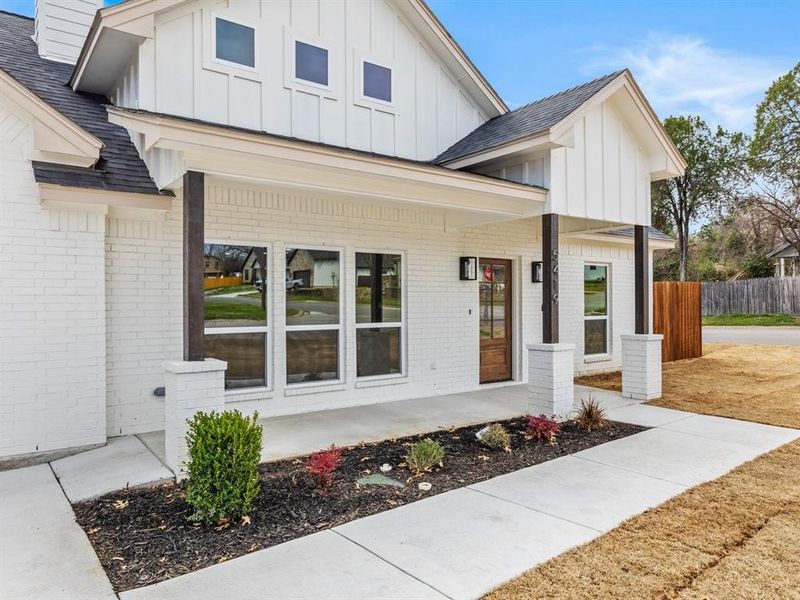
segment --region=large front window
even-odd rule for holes
[[[402,289],[401,256],[396,254],[366,253],[358,252],[356,256],[356,327],[357,377],[364,377],[402,374],[403,369],[402,352]]]
[[[608,274],[608,265],[584,265],[584,355],[591,355],[604,354],[608,353],[608,317],[609,313]]]
[[[285,288],[286,308],[286,375],[288,384],[334,380],[340,379],[340,354],[341,320],[340,297],[340,255],[339,251],[299,248],[286,248]]]
[[[225,376],[225,389],[267,386],[267,351],[269,292],[267,282],[267,253],[266,248],[223,244],[204,244],[204,280],[205,356],[226,361],[228,365]]]

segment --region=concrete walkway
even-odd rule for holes
[[[212,599],[234,596],[240,600],[252,599],[477,598],[528,569],[580,544],[586,543],[631,517],[661,503],[692,486],[719,477],[745,461],[800,437],[800,431],[629,403],[608,393],[602,395],[610,418],[655,427],[647,431],[574,454],[336,527],[330,530],[261,551],[161,583],[120,594],[121,600]]]
[[[703,343],[719,343],[755,345],[800,345],[800,327],[788,326],[763,326],[759,327],[727,326],[703,326],[702,331]]]

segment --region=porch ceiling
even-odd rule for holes
[[[161,177],[160,188],[174,189],[181,186],[181,176],[188,170],[198,171],[219,179],[244,180],[252,183],[394,203],[422,205],[447,211],[449,228],[542,215],[548,193],[546,189],[453,170],[429,164],[283,137],[245,129],[216,125],[189,119],[115,107],[108,107],[110,121],[143,136],[145,158],[160,154],[159,162],[180,165]]]

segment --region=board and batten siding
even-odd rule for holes
[[[584,112],[574,125],[574,146],[557,148],[551,151],[551,170],[550,193],[547,211],[569,216],[633,224],[650,224],[650,187],[649,158],[614,106],[612,98]]]
[[[338,0],[323,1],[281,0],[266,2],[239,0],[232,2],[199,1],[179,6],[156,17],[155,38],[142,43],[128,70],[121,77],[111,95],[117,104],[325,143],[418,160],[430,160],[488,119],[453,75],[390,1]],[[212,58],[213,14],[256,28],[256,68],[251,70],[221,64]],[[323,88],[291,79],[294,39],[329,49],[329,88]],[[363,58],[391,68],[393,73],[392,105],[360,99],[357,73]]]

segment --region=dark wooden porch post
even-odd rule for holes
[[[204,173],[187,171],[183,178],[183,255],[184,333],[183,338],[184,346],[183,355],[185,361],[202,361],[204,357],[204,304],[203,293],[204,257]]]
[[[542,251],[543,273],[543,343],[559,343],[559,317],[558,312],[559,276],[558,270],[559,260],[559,227],[557,214],[544,214],[542,218]]]
[[[649,231],[647,226],[641,225],[635,225],[635,246],[634,250],[635,258],[635,334],[650,334],[650,282],[649,253]]]

